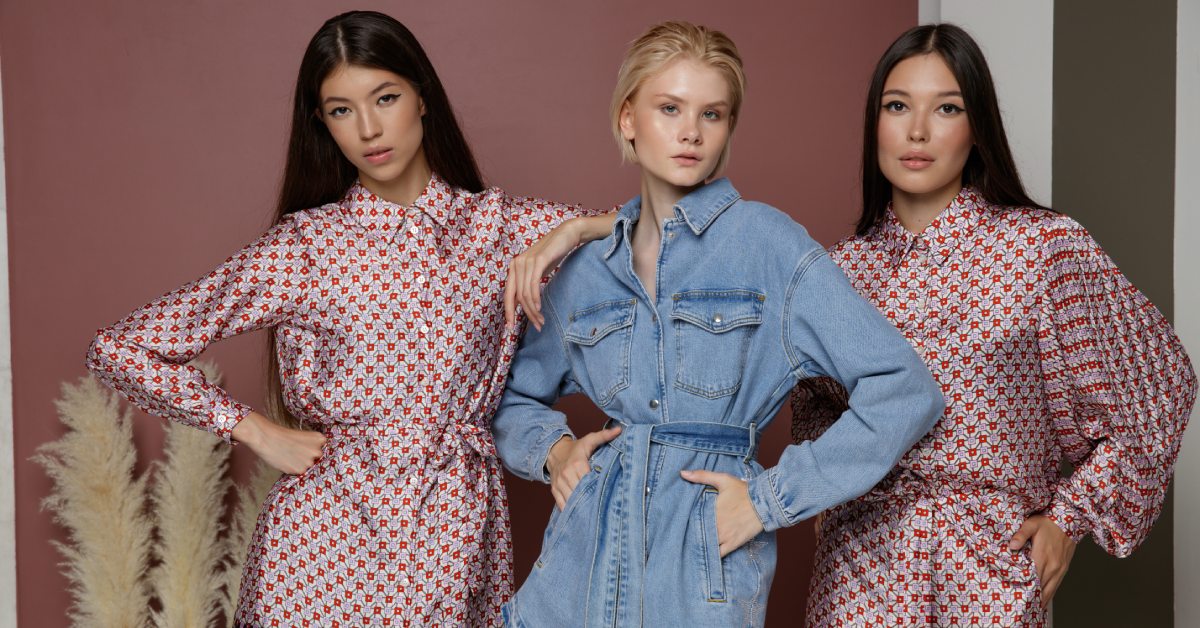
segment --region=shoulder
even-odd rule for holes
[[[736,236],[751,250],[760,250],[768,254],[788,256],[803,256],[818,251],[823,251],[823,247],[811,237],[805,228],[786,213],[768,204],[756,201],[742,199],[726,210],[732,220],[727,221]]]

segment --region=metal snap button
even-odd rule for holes
[[[652,409],[656,409],[659,407],[660,403],[657,399],[652,399],[649,403],[649,407]]]
[[[713,323],[718,324],[722,323],[723,319],[722,315],[718,313],[713,316]]]

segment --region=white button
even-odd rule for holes
[[[429,331],[429,327],[424,325],[420,327],[420,331],[423,333],[428,333]]]
[[[426,280],[424,276],[418,276],[416,280],[418,284],[419,283],[424,283]]]

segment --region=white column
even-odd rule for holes
[[[1027,191],[1035,201],[1045,205],[1052,205],[1053,22],[1053,2],[1049,0],[1008,0],[1002,3],[991,0],[919,0],[919,19],[921,23],[950,22],[965,28],[981,47],[987,59],[995,84],[1007,134],[1017,167]]]
[[[1200,0],[1178,0],[1177,31],[1177,59],[1174,260],[1174,324],[1195,365],[1200,367],[1200,266],[1200,209],[1197,205],[1200,188],[1200,122],[1195,117],[1200,108]],[[1174,490],[1174,578],[1175,624],[1179,628],[1200,626],[1200,516],[1200,422],[1194,411],[1191,422],[1185,434],[1182,452],[1176,467]]]
[[[16,603],[17,599],[16,561],[15,556],[15,517],[12,384],[9,291],[9,277],[7,243],[7,198],[4,162],[3,119],[2,99],[0,99],[0,469],[7,470],[0,475],[0,627],[12,628],[17,625]]]

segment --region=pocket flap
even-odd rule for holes
[[[713,333],[722,333],[741,326],[761,323],[765,294],[751,290],[739,289],[728,289],[724,290],[693,290],[673,294],[672,318],[689,322]]]
[[[570,316],[564,335],[565,339],[573,343],[586,346],[594,345],[611,332],[633,325],[636,301],[627,299],[623,300],[605,302],[577,311]]]

